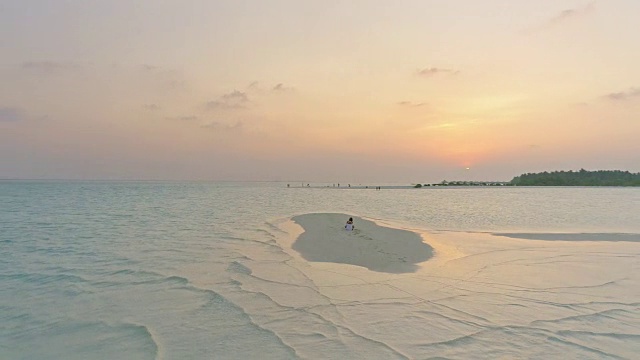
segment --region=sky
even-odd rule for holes
[[[0,179],[85,179],[352,182],[434,182],[460,180],[507,181],[522,173],[558,170],[627,170],[640,173],[640,21],[639,0],[398,0],[306,1],[292,0],[248,1],[0,0]]]

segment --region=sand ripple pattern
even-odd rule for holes
[[[630,269],[637,268],[640,247],[632,242],[606,247],[587,236],[581,245],[564,242],[525,242],[483,233],[431,235],[437,244],[435,257],[425,262],[417,272],[408,274],[385,274],[358,266],[309,262],[293,253],[292,258],[284,261],[267,262],[248,259],[232,263],[226,270],[234,282],[226,291],[261,326],[271,329],[301,358],[336,358],[370,359],[409,358],[485,359],[508,358],[632,359],[640,352],[640,277]],[[438,254],[439,250],[445,252],[447,246],[457,248],[454,254]]]

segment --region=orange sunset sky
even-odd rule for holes
[[[640,171],[640,0],[582,1],[468,0],[342,1],[6,1],[0,3],[0,178],[60,179],[260,180],[348,182],[438,182],[444,180],[508,180],[522,173],[548,170],[609,169]]]

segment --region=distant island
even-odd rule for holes
[[[409,185],[384,185],[348,184],[341,187],[340,184],[329,184],[325,183],[317,184],[303,183],[291,184],[287,184],[287,188],[316,188],[321,187],[325,188],[348,189],[373,189],[377,190],[388,189],[426,188],[433,187],[493,187],[516,186],[587,186],[592,187],[597,186],[640,187],[640,173],[632,173],[628,171],[616,170],[605,170],[589,171],[582,169],[578,171],[560,171],[533,173],[527,173],[515,177],[510,181],[474,181],[466,180],[450,181],[444,180],[439,183],[416,183]]]
[[[577,171],[560,171],[536,173],[529,173],[514,177],[511,181],[509,185],[518,186],[640,186],[640,173],[630,173],[629,171],[611,170],[588,171],[584,169]]]
[[[436,186],[640,186],[640,173],[632,173],[628,171],[614,170],[607,170],[589,171],[582,169],[578,171],[559,171],[535,173],[528,173],[515,177],[510,181],[505,182],[493,181],[445,181],[435,184],[416,184],[412,187],[418,188]]]

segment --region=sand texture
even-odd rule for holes
[[[303,227],[304,231],[293,244],[293,249],[299,252],[306,260],[318,262],[328,262],[348,264],[361,266],[373,271],[392,273],[405,273],[414,272],[419,268],[416,264],[427,260],[433,256],[432,247],[425,243],[419,234],[409,231],[380,226],[373,222],[354,216],[355,230],[347,231],[344,227],[346,221],[350,216],[343,214],[307,214],[294,217],[294,221]]]
[[[640,281],[639,270],[640,243],[633,241],[605,241],[616,234],[586,235],[525,235],[538,240],[516,238],[512,233],[497,234],[477,232],[436,231],[402,227],[397,224],[353,216],[357,231],[348,234],[343,227],[350,214],[313,214],[292,217],[274,224],[275,243],[266,244],[277,256],[266,263],[259,252],[243,250],[247,258],[226,269],[236,284],[224,293],[261,327],[275,333],[294,354],[294,358],[367,359],[422,359],[435,358],[458,359],[635,359],[640,351]],[[571,241],[552,240],[564,237]],[[289,256],[280,255],[279,248]]]

